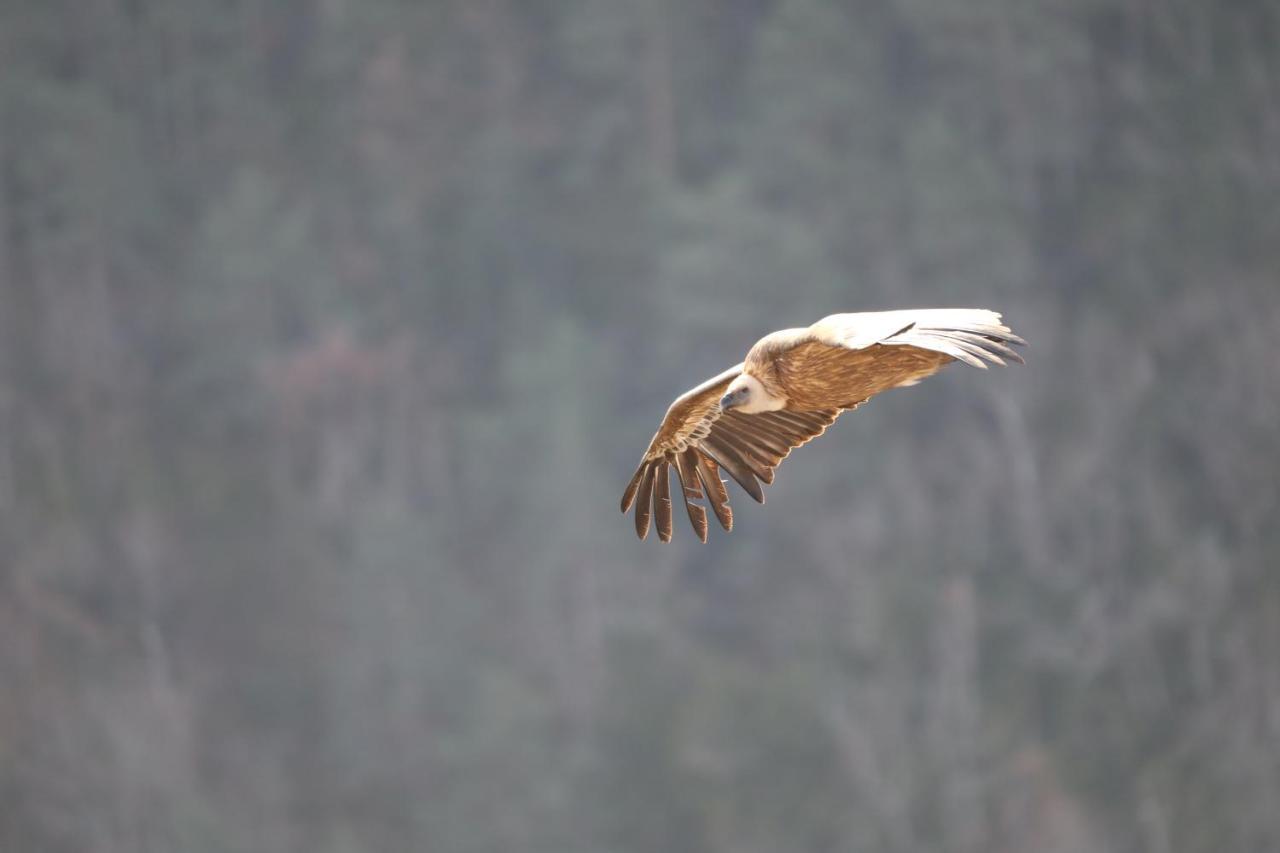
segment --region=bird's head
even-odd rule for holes
[[[721,411],[735,410],[745,413],[752,413],[773,410],[782,407],[784,401],[772,397],[757,378],[744,373],[733,379],[720,401]]]

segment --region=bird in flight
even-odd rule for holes
[[[692,527],[704,543],[708,536],[707,512],[698,501],[705,500],[726,532],[732,529],[733,518],[722,469],[759,503],[765,502],[761,484],[773,483],[775,467],[795,448],[823,433],[843,411],[852,410],[883,390],[913,385],[955,360],[986,370],[987,362],[1003,365],[1006,359],[1024,363],[1010,345],[1026,343],[1001,322],[1000,314],[982,309],[923,309],[830,315],[807,328],[785,329],[764,336],[748,351],[745,360],[681,395],[670,406],[623,495],[620,508],[624,514],[635,505],[635,530],[644,540],[654,519],[660,541],[669,542],[673,533],[669,470],[675,469]]]

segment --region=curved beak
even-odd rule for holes
[[[725,394],[720,401],[720,408],[723,410],[727,410],[738,404],[741,398],[741,394],[739,390]]]

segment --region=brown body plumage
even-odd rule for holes
[[[721,469],[759,502],[765,501],[760,483],[772,483],[774,470],[792,450],[821,434],[840,415],[886,389],[914,384],[956,359],[983,369],[989,363],[1004,364],[1004,358],[1023,361],[1008,345],[1025,343],[1004,326],[996,313],[977,309],[931,309],[832,315],[807,328],[782,330],[765,336],[752,347],[744,361],[683,394],[673,402],[622,497],[623,513],[635,505],[635,532],[644,539],[653,520],[664,543],[672,536],[671,468],[675,469],[691,524],[705,543],[709,526],[706,511],[697,501],[705,500],[724,529],[731,530],[733,521]]]

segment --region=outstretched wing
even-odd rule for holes
[[[758,502],[765,502],[761,483],[772,483],[775,469],[792,450],[821,434],[841,413],[890,388],[912,385],[956,359],[984,369],[987,362],[1003,364],[1005,358],[1023,361],[1009,345],[1025,343],[1000,322],[1000,314],[978,309],[932,309],[832,315],[804,330],[786,330],[764,337],[748,355],[748,360],[690,390],[673,402],[622,497],[622,512],[635,507],[635,530],[642,540],[655,520],[660,540],[669,542],[672,532],[671,468],[675,468],[690,521],[702,542],[709,531],[704,499],[726,531],[732,529],[732,514],[720,472],[724,470]],[[787,409],[753,414],[720,411],[719,400],[747,362],[771,372],[785,388]]]
[[[913,347],[941,353],[984,370],[987,362],[1003,365],[1002,356],[1022,364],[1023,360],[1008,344],[1025,345],[1025,341],[1003,324],[999,313],[981,309],[909,309],[879,312],[835,314],[822,319],[809,328],[815,338],[821,342],[851,350],[867,348],[875,344]]]
[[[722,413],[718,402],[732,380],[743,370],[740,364],[690,390],[673,402],[622,497],[621,508],[625,514],[634,504],[637,536],[645,538],[653,519],[662,542],[672,539],[672,503],[670,493],[670,470],[675,468],[691,524],[701,540],[706,542],[708,530],[707,510],[697,501],[705,500],[725,530],[731,530],[733,521],[727,491],[719,473],[723,469],[759,503],[765,499],[759,482],[772,483],[774,469],[795,448],[822,433],[838,417],[839,409],[816,411],[781,411],[747,415],[736,412]]]
[[[807,409],[839,403],[847,399],[866,399],[890,388],[910,386],[935,373],[955,359],[985,370],[988,363],[1003,365],[1005,360],[1024,361],[1009,345],[1026,343],[1000,322],[1000,314],[978,309],[927,309],[831,315],[810,327],[805,335],[796,337],[790,345],[765,353],[787,391],[790,403]]]

